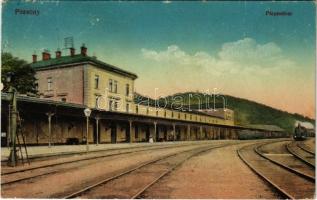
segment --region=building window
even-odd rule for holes
[[[114,89],[113,87],[113,92],[115,93],[119,92],[116,90],[118,89],[118,85],[117,81],[114,81],[114,86],[113,84]]]
[[[178,119],[180,119],[180,113],[178,113]]]
[[[113,107],[113,100],[109,100],[109,110],[112,111]]]
[[[136,106],[136,111],[137,115],[139,111],[139,108],[137,104]]]
[[[173,111],[172,110],[171,116],[173,119],[174,115]]]
[[[52,81],[52,77],[48,77],[47,80],[47,89],[48,91],[52,90],[52,86],[53,82]]]
[[[187,116],[185,113],[185,118],[186,120]]]
[[[62,98],[61,99],[62,102],[66,102],[66,98],[64,97]]]
[[[190,115],[190,120],[192,120],[192,115]]]
[[[95,82],[95,89],[98,89],[99,87],[99,75],[95,75],[95,80],[94,78]]]
[[[113,83],[112,79],[109,79],[108,88],[109,86],[109,91],[112,92],[113,92]]]
[[[167,114],[165,110],[164,112],[164,117],[166,117],[166,113]]]
[[[126,84],[126,96],[129,96],[130,92],[130,88],[129,84]]]
[[[129,103],[127,103],[126,106],[126,112],[129,112]]]
[[[146,113],[148,116],[149,112],[149,108],[147,108]]]
[[[156,111],[156,116],[158,116],[158,111]]]

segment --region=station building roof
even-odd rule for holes
[[[89,63],[96,66],[97,67],[126,76],[132,78],[133,80],[137,78],[137,75],[131,72],[121,69],[117,67],[101,61],[95,58],[96,57],[91,57],[86,55],[78,54],[79,55],[74,55],[62,56],[58,58],[50,58],[52,59],[38,61],[30,64],[30,66],[36,70],[48,69],[63,66],[73,65],[74,64]]]

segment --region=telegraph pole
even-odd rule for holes
[[[16,144],[16,139],[17,121],[17,107],[16,90],[14,87],[10,86],[9,93],[11,93],[11,102],[12,106],[10,110],[10,125],[11,129],[10,131],[11,143],[10,147],[11,145],[9,160],[8,165],[14,167],[17,165],[17,161]]]

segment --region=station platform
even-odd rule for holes
[[[28,146],[27,149],[29,157],[30,158],[36,158],[52,156],[66,155],[77,154],[86,152],[86,145],[57,145],[55,146]],[[177,141],[167,142],[145,143],[127,143],[105,144],[89,144],[89,152],[94,152],[106,150],[111,150],[124,149],[136,147],[143,147],[161,145],[169,145],[185,143],[187,144],[201,142],[201,143],[206,142],[211,142],[211,140],[207,141],[203,141]],[[1,161],[5,161],[9,158],[10,151],[9,147],[2,147],[1,150]],[[24,152],[24,149],[21,150]]]

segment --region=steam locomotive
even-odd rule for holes
[[[308,134],[308,133],[307,129],[299,124],[297,125],[299,126],[295,127],[294,134],[293,136],[294,140],[305,140],[307,138]]]

